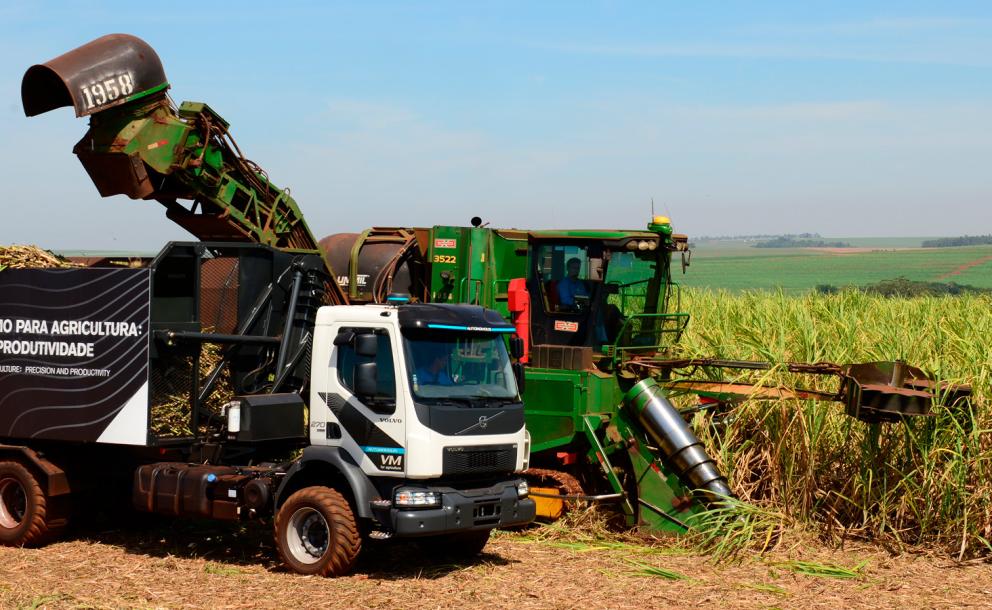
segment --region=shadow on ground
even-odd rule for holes
[[[260,566],[271,572],[286,571],[279,561],[272,533],[271,522],[235,522],[197,521],[134,513],[113,515],[89,515],[84,519],[77,520],[66,538],[121,547],[128,553],[150,557],[174,557],[186,559],[200,559],[231,566]],[[365,541],[354,574],[380,579],[437,578],[476,565],[502,566],[517,562],[486,551],[471,559],[451,558],[433,551],[428,553],[413,541]]]

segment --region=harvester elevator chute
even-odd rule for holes
[[[290,192],[271,183],[265,170],[244,156],[231,135],[228,122],[204,103],[184,102],[177,108],[167,94],[169,84],[157,55],[144,41],[130,35],[114,34],[97,39],[44,63],[30,67],[22,80],[22,100],[26,116],[33,116],[64,106],[72,106],[77,116],[90,116],[90,128],[73,150],[103,197],[122,194],[134,199],[156,200],[166,207],[168,218],[202,240],[263,244],[294,253],[320,255],[330,278],[337,278]],[[348,298],[335,281],[329,281],[326,292],[330,304],[348,304]]]

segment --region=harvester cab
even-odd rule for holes
[[[585,357],[601,371],[612,372],[620,356],[637,354],[656,355],[678,340],[688,321],[688,315],[678,313],[680,299],[677,285],[670,281],[671,252],[686,249],[686,237],[674,234],[667,218],[658,217],[649,224],[648,231],[535,231],[528,234],[529,257],[526,287],[529,298],[529,342],[541,346],[567,346],[588,352]],[[511,312],[519,314],[518,298],[510,307]]]

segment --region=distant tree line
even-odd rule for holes
[[[815,287],[815,291],[821,294],[832,294],[845,290],[857,290],[865,293],[887,297],[909,297],[981,294],[992,294],[992,289],[983,288],[951,282],[947,283],[910,280],[904,277],[896,278],[862,286],[838,286],[827,284],[820,284]]]
[[[781,238],[779,237],[789,238],[804,239],[821,238],[820,234],[816,233],[801,233],[797,234],[749,234],[733,235],[711,236],[699,236],[694,239],[698,241],[717,241],[740,240],[748,241],[758,239]]]
[[[849,243],[840,241],[827,241],[820,239],[813,239],[803,238],[799,239],[789,236],[779,236],[769,240],[755,243],[752,247],[761,248],[807,248],[811,247],[826,248],[848,248],[852,246]]]
[[[953,247],[979,245],[987,245],[992,244],[992,234],[987,235],[983,235],[940,238],[931,240],[926,240],[922,242],[922,247],[927,248]]]

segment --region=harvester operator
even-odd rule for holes
[[[590,296],[588,289],[584,281],[578,278],[581,265],[580,258],[574,257],[568,260],[566,264],[566,275],[558,283],[557,288],[559,305],[562,309],[569,310],[575,310],[579,309],[579,303],[587,303]]]

